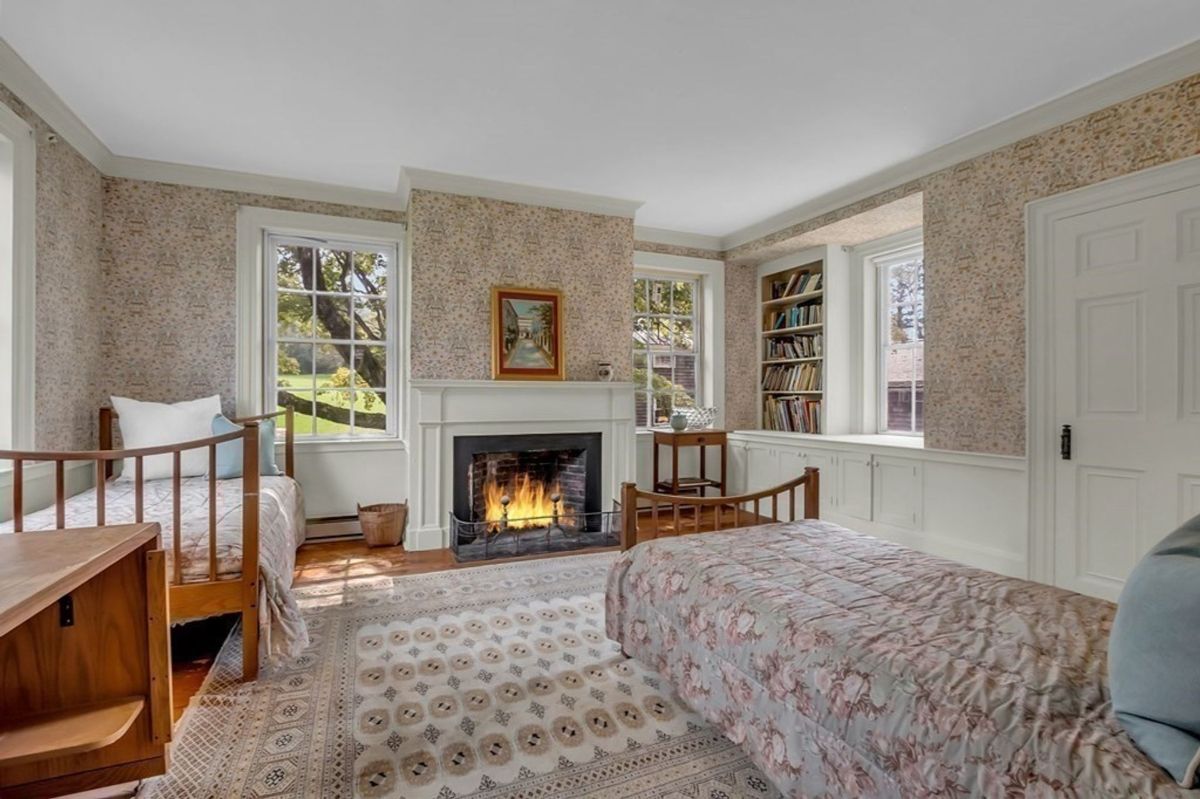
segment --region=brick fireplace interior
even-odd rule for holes
[[[606,521],[601,506],[601,433],[572,433],[469,436],[454,438],[454,517],[451,521],[451,545],[460,560],[527,555],[609,545]]]

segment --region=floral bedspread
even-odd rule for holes
[[[260,478],[260,520],[259,545],[261,641],[267,658],[297,655],[308,643],[307,631],[291,591],[297,549],[305,538],[305,514],[302,494],[296,481],[286,476],[264,476]],[[209,493],[207,476],[181,479],[181,516],[180,557],[184,583],[207,580],[209,567]],[[217,577],[234,579],[242,573],[242,479],[217,480]],[[174,574],[173,492],[171,480],[153,480],[144,482],[144,522],[158,522],[162,528],[162,546],[166,552],[168,576]],[[106,525],[128,523],[134,520],[135,483],[130,480],[114,479],[105,484]],[[96,525],[96,497],[94,488],[68,498],[65,510],[65,524],[68,529]],[[55,529],[55,510],[53,506],[25,516],[23,527],[27,532]],[[12,533],[12,521],[0,524],[0,533]]]
[[[920,553],[825,522],[807,521],[651,541],[624,553],[610,572],[607,590],[607,633],[630,655],[662,673],[689,704],[739,744],[785,795],[855,797],[1200,796],[1200,791],[1184,791],[1135,747],[1115,722],[1106,685],[1106,650],[1115,605],[1055,588],[993,574]]]

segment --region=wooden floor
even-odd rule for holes
[[[483,565],[479,562],[458,564],[449,550],[406,552],[402,547],[368,548],[362,539],[307,543],[298,550],[294,582],[298,585],[372,576],[417,574]],[[190,700],[199,690],[221,646],[237,618],[236,614],[181,625],[172,629],[173,691],[174,718],[178,721]],[[660,534],[675,534],[676,522],[672,514],[660,513],[655,526],[652,513],[645,511],[639,513],[639,528],[657,527]],[[692,509],[680,515],[678,526],[684,534],[696,531],[696,520]],[[705,511],[699,520],[699,531],[716,529],[712,509]],[[727,508],[720,517],[721,530],[734,527],[734,513]],[[737,521],[742,526],[756,523],[753,513],[741,512]],[[758,523],[769,522],[770,518],[760,517]]]

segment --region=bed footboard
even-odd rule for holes
[[[819,519],[819,469],[809,466],[800,477],[780,485],[757,492],[734,496],[703,497],[661,494],[639,490],[634,483],[623,483],[621,504],[623,511],[621,546],[625,551],[640,543],[660,537],[719,531],[724,527],[722,519],[725,512],[731,510],[732,522],[728,529],[785,520],[781,515],[781,499],[786,498],[786,520],[793,521],[797,518],[797,493],[801,493],[803,518]],[[701,530],[701,523],[706,511],[711,511],[713,530]],[[652,524],[644,529],[638,525],[639,516],[648,511]],[[769,504],[770,517],[764,515],[764,504]],[[659,524],[669,519],[670,524]]]

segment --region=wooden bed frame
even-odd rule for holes
[[[722,511],[732,508],[733,522],[731,529],[743,526],[742,515],[747,517],[748,526],[780,521],[780,498],[787,493],[788,521],[796,521],[796,493],[802,487],[803,496],[803,519],[819,519],[819,469],[808,466],[801,476],[791,481],[761,491],[734,496],[717,496],[709,497],[661,494],[639,490],[634,483],[623,483],[621,507],[627,511],[623,514],[621,544],[622,550],[627,550],[640,543],[657,538],[722,530]],[[702,531],[700,523],[704,509],[713,509],[714,530]],[[653,523],[649,528],[641,529],[638,525],[638,517],[648,509]],[[671,526],[660,525],[660,509],[663,505],[669,509]],[[766,517],[760,512],[762,503],[770,499],[770,516]],[[689,507],[693,509],[690,532],[686,528]]]
[[[255,680],[259,666],[258,594],[259,590],[259,425],[263,421],[281,416],[285,418],[285,475],[294,478],[294,433],[292,408],[233,421],[243,426],[239,431],[181,443],[130,450],[114,449],[113,425],[119,417],[113,408],[100,408],[99,450],[90,451],[0,451],[0,460],[13,462],[13,533],[23,532],[23,471],[25,462],[54,462],[56,529],[65,528],[65,463],[83,461],[94,461],[96,490],[96,526],[105,526],[105,486],[117,460],[134,459],[135,522],[143,522],[144,508],[143,460],[148,456],[171,454],[173,458],[172,482],[173,502],[173,569],[168,574],[170,619],[176,621],[228,613],[242,614],[243,656],[243,681]],[[182,571],[181,544],[181,454],[187,450],[208,449],[209,515],[209,552],[207,580],[185,580]],[[219,579],[217,558],[216,455],[218,444],[241,439],[243,444],[242,525],[242,571],[239,577]]]

